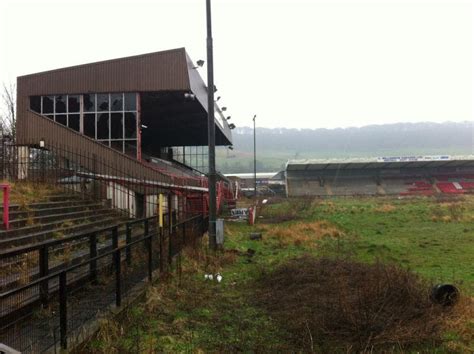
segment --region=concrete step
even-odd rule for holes
[[[72,199],[74,200],[54,201],[47,201],[32,203],[27,205],[13,204],[9,205],[9,212],[19,211],[23,211],[36,210],[54,208],[64,207],[71,206],[77,206],[89,204],[95,202],[88,199]],[[0,211],[3,211],[3,205],[0,206]]]
[[[107,215],[101,215],[88,222],[80,223],[72,226],[43,231],[6,238],[0,240],[0,249],[4,250],[9,248],[22,246],[41,242],[58,237],[59,234],[63,237],[70,236],[74,234],[85,233],[85,232],[98,230],[108,226],[125,222],[125,218],[121,217],[116,214],[111,214]]]
[[[68,221],[66,220],[75,219],[81,217],[85,217],[106,210],[111,210],[104,207],[99,207],[101,208],[89,209],[86,208],[78,209],[75,211],[69,212],[65,212],[57,211],[56,210],[57,214],[42,215],[29,218],[27,217],[25,218],[15,219],[10,222],[10,227],[13,229],[20,229],[25,227],[43,224],[51,222]]]
[[[36,217],[52,215],[71,212],[86,210],[99,209],[104,207],[102,203],[90,203],[81,203],[78,205],[64,205],[58,206],[51,208],[43,208],[27,210],[15,210],[10,212],[10,221],[25,219],[29,217]]]
[[[0,231],[0,239],[11,238],[18,236],[26,235],[43,231],[52,230],[56,229],[61,228],[66,221],[75,224],[96,220],[107,215],[118,215],[118,213],[111,209],[102,209],[104,210],[92,211],[91,210],[90,215],[74,218],[57,220],[53,221],[43,224],[28,226],[16,229],[12,229],[7,231],[5,230]]]

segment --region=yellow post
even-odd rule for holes
[[[163,227],[163,195],[161,194],[159,194],[159,206],[158,204],[159,210],[158,209],[159,226],[162,227]]]

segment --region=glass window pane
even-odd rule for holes
[[[83,121],[84,129],[84,134],[89,137],[95,139],[95,129],[96,131],[95,122],[95,115],[94,113],[90,114],[84,114],[84,123]]]
[[[121,140],[119,141],[111,141],[111,147],[114,149],[119,151],[123,153],[123,141]]]
[[[123,139],[123,113],[111,113],[111,139]]]
[[[54,120],[54,115],[50,114],[52,115],[43,115],[46,117],[52,120]]]
[[[118,94],[111,94],[111,111],[123,111],[123,97],[122,93]]]
[[[136,114],[134,113],[125,113],[125,138],[135,138],[137,137],[136,124]]]
[[[67,126],[67,115],[63,114],[58,115],[57,113],[55,116],[55,121],[63,125]]]
[[[109,146],[110,141],[108,140],[103,140],[98,142],[100,142],[100,143],[105,145],[108,146]]]
[[[136,93],[126,93],[124,94],[125,100],[125,111],[136,111]]]
[[[83,94],[84,107],[84,111],[89,112],[94,112],[96,111],[95,104],[95,94],[85,94],[84,96]]]
[[[70,94],[68,97],[68,112],[71,113],[76,113],[80,111],[80,109],[79,96],[75,95],[71,96]]]
[[[137,157],[137,145],[136,141],[132,141],[124,141],[125,145],[125,154],[126,154],[135,158]]]
[[[80,115],[78,114],[72,114],[68,115],[68,124],[69,128],[79,132],[80,130]]]
[[[43,114],[50,114],[54,113],[54,96],[43,96],[42,98],[43,102],[42,111]]]
[[[98,114],[97,121],[97,139],[109,139],[109,113],[100,113],[102,114]]]
[[[59,96],[55,96],[56,101],[55,112],[56,113],[66,113],[66,97],[68,96],[60,95]]]
[[[30,109],[36,112],[41,113],[41,96],[31,96],[30,99]]]
[[[109,95],[107,94],[97,94],[97,110],[100,111],[108,111],[109,109]]]

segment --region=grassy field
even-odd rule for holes
[[[225,251],[216,255],[208,253],[205,247],[187,251],[179,271],[150,287],[144,301],[125,312],[121,319],[104,321],[98,334],[89,344],[88,351],[103,352],[289,352],[297,350],[327,352],[323,344],[304,349],[296,347],[287,326],[279,321],[256,300],[260,282],[288,261],[305,255],[320,258],[351,260],[372,263],[396,264],[413,271],[429,283],[448,282],[456,284],[463,295],[462,300],[443,321],[436,343],[415,343],[408,352],[445,353],[451,352],[472,353],[474,349],[474,312],[472,298],[474,294],[474,270],[471,265],[474,252],[474,199],[450,200],[379,198],[341,198],[328,200],[299,199],[272,201],[263,207],[256,227],[234,222],[227,222]],[[219,272],[224,277],[221,283],[204,279],[204,274]],[[262,231],[263,240],[250,240],[249,232]],[[387,351],[394,352],[406,352],[395,344]],[[331,351],[351,351],[346,348]]]

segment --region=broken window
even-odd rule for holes
[[[97,140],[106,145],[135,157],[137,152],[137,93],[101,93],[93,94],[89,93],[80,95],[30,96],[30,108],[57,122],[75,131],[80,132],[89,137]]]
[[[83,99],[84,111],[89,112],[94,112],[96,111],[95,102],[95,94],[85,94],[84,96],[83,94]]]
[[[111,94],[111,111],[123,111],[123,94],[119,93],[121,94]]]
[[[109,95],[107,94],[97,94],[97,110],[100,111],[108,111],[109,109]]]

